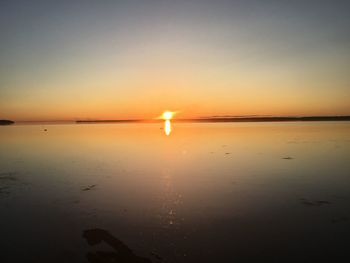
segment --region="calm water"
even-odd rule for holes
[[[103,229],[133,251],[135,256],[144,257],[156,262],[350,262],[350,123],[332,122],[314,122],[310,123],[256,123],[174,124],[170,136],[165,135],[161,124],[14,125],[0,128],[0,209],[1,237],[0,242],[1,262],[87,262],[87,252],[114,251],[105,243],[91,247],[83,236],[85,230],[97,228]],[[103,262],[129,262],[120,260]]]

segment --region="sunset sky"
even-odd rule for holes
[[[179,111],[179,117],[184,118],[219,115],[350,115],[350,1],[321,1],[247,0],[233,1],[181,0],[73,1],[16,1],[0,1],[0,119],[27,120],[119,119],[158,117],[164,110]]]

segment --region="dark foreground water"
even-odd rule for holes
[[[0,262],[172,262],[350,262],[350,123],[334,122],[299,123],[251,123],[175,124],[169,137],[165,135],[160,124],[19,125],[0,128]]]

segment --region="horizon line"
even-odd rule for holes
[[[289,121],[350,121],[350,115],[318,115],[292,116],[254,115],[214,115],[212,116],[201,117],[191,118],[175,118],[171,120],[174,122],[247,122],[252,121],[250,122]],[[164,120],[155,118],[151,119],[97,119],[88,118],[84,119],[52,120],[24,120],[14,121],[17,123],[70,123],[68,122],[77,123],[154,123],[161,122]]]

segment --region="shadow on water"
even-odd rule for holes
[[[109,262],[122,263],[153,263],[150,259],[145,258],[135,255],[131,249],[121,241],[112,235],[108,231],[101,229],[92,229],[83,231],[83,236],[91,247],[102,243],[103,242],[107,244],[112,247],[114,251],[104,251],[88,252],[86,256],[89,262],[94,263],[105,263]]]

